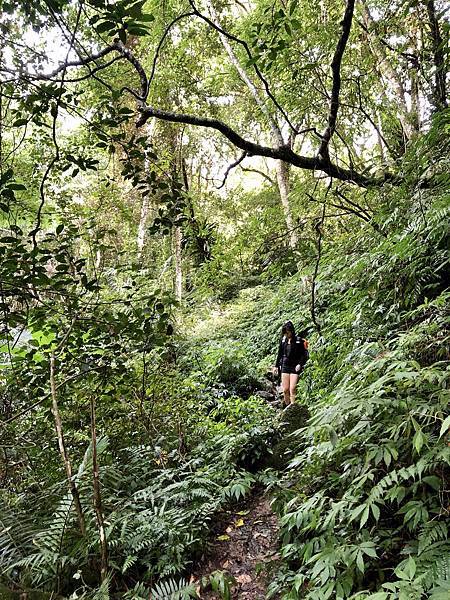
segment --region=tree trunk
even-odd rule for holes
[[[377,127],[376,131],[377,135],[378,145],[380,151],[380,155],[381,161],[383,165],[386,163],[386,159],[383,141],[382,136],[382,126],[380,114],[379,112],[377,115]]]
[[[141,210],[140,215],[137,238],[137,259],[140,264],[142,257],[145,242],[147,225],[147,221],[150,205],[149,195],[145,195],[142,200]]]
[[[419,88],[418,73],[416,69],[412,68],[410,71],[411,98],[411,121],[415,130],[419,132],[420,126],[420,101]]]
[[[401,78],[392,65],[386,53],[384,46],[379,41],[374,34],[370,33],[370,28],[374,26],[374,21],[365,1],[361,0],[364,22],[369,32],[367,35],[370,49],[375,57],[379,62],[382,74],[390,82],[397,97],[396,105],[399,119],[407,140],[411,138],[417,130],[416,130],[412,122],[411,116],[407,108],[406,95],[405,89]]]
[[[444,46],[440,30],[438,19],[436,15],[434,0],[426,0],[426,5],[431,32],[433,55],[433,60],[435,68],[435,79],[433,87],[433,99],[436,110],[442,110],[448,107],[446,93],[446,73],[444,51]]]
[[[99,271],[102,263],[102,253],[100,248],[98,248],[96,252],[95,264],[95,268],[97,272]]]
[[[57,398],[55,375],[55,357],[52,353],[50,360],[50,380],[52,403],[52,411],[54,418],[59,450],[65,468],[69,489],[72,496],[78,519],[81,534],[85,537],[86,531],[85,520],[81,504],[79,492],[76,484],[73,479],[71,463],[68,454],[63,433],[62,424]]]
[[[93,478],[93,503],[98,525],[101,554],[101,564],[100,573],[102,582],[106,579],[108,568],[108,546],[106,536],[102,507],[100,481],[99,476],[99,469],[97,455],[97,444],[96,421],[95,401],[94,397],[91,397],[90,405],[91,407],[91,434],[92,456]]]
[[[247,87],[252,95],[257,105],[265,117],[270,127],[272,140],[275,145],[280,147],[286,145],[281,131],[279,126],[267,107],[257,88],[245,70],[241,65],[227,37],[223,34],[219,34],[223,46],[229,57],[231,62],[236,69],[241,79]],[[289,174],[290,170],[288,164],[277,161],[276,171],[278,188],[287,229],[289,242],[291,247],[295,248],[298,240],[293,225],[294,221],[293,219],[289,201]],[[213,21],[220,27],[218,16],[212,1],[208,1],[208,5]]]
[[[181,247],[182,239],[182,235],[181,228],[177,225],[174,229],[174,238],[173,242],[174,246],[175,266],[175,296],[178,302],[181,302],[182,298],[182,251]]]
[[[137,259],[139,264],[142,259],[143,250],[145,245],[147,226],[147,222],[150,206],[150,199],[149,195],[142,196],[142,200],[137,237]],[[147,129],[147,137],[149,144],[151,140],[155,133],[157,119],[152,119]],[[149,165],[146,159],[145,169],[148,170]]]

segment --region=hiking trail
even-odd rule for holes
[[[279,560],[278,549],[278,539],[279,527],[276,516],[271,509],[269,498],[262,490],[241,501],[237,506],[219,514],[216,522],[212,526],[210,539],[200,562],[194,570],[194,580],[200,583],[202,579],[218,571],[230,575],[234,579],[231,583],[231,600],[264,600],[270,579],[268,576]],[[209,588],[200,592],[200,599],[205,600],[219,599],[225,597]]]

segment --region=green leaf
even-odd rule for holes
[[[414,558],[410,555],[409,558],[396,568],[394,572],[395,572],[396,576],[403,580],[411,581],[413,579],[416,572],[416,564]]]
[[[295,11],[298,5],[298,0],[292,0],[289,7],[289,14],[292,15]]]
[[[8,169],[1,175],[0,180],[0,185],[4,184],[4,183],[10,179],[12,179],[14,175],[14,173],[12,169]]]
[[[378,521],[380,517],[380,510],[377,504],[376,505],[375,503],[371,505],[372,514],[373,514],[375,520]]]
[[[408,559],[408,562],[405,570],[408,574],[409,575],[409,579],[412,580],[413,579],[416,572],[416,564],[414,559],[411,555]]]
[[[436,491],[439,491],[441,487],[441,480],[436,476],[425,476],[427,477],[423,477],[422,481],[426,483]]]
[[[421,429],[418,429],[415,434],[413,440],[413,444],[417,454],[420,454],[420,452],[423,446],[425,439]]]
[[[112,21],[104,21],[95,27],[96,30],[99,34],[115,30],[117,27],[117,23],[116,23]]]
[[[375,547],[369,546],[364,546],[363,548],[362,546],[362,551],[367,555],[374,558],[377,558],[377,553]]]
[[[138,19],[139,22],[147,22],[145,23],[153,22],[155,19],[154,15],[150,14],[142,14],[144,15],[140,15]]]
[[[136,26],[132,26],[128,28],[128,32],[133,35],[140,36],[145,36],[150,34],[149,30],[143,27]]]
[[[369,515],[369,505],[367,505],[364,509],[364,510],[361,517],[360,524],[360,529],[364,526],[368,519]]]
[[[363,554],[360,552],[358,552],[356,560],[356,563],[358,568],[361,573],[364,573],[365,567],[364,563]]]
[[[443,422],[440,429],[439,437],[442,437],[450,428],[450,414]]]
[[[133,3],[129,6],[127,7],[126,12],[127,15],[138,18],[141,16],[143,7],[144,7],[145,3],[146,0],[137,0],[139,1]]]
[[[119,38],[122,42],[124,44],[126,44],[127,39],[127,35],[125,30],[123,28],[119,30],[118,34]]]
[[[250,67],[257,63],[259,56],[253,56],[253,57],[247,60],[246,65],[248,67]]]

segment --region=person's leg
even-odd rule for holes
[[[290,401],[290,379],[291,375],[288,373],[282,373],[281,376],[281,380],[284,398],[284,404],[285,406],[289,405]]]
[[[289,377],[289,390],[290,402],[292,405],[295,401],[296,395],[296,389],[299,377],[299,375],[297,374],[290,374]]]

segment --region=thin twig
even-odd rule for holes
[[[159,42],[154,55],[151,72],[148,78],[148,83],[145,98],[147,98],[149,93],[151,84],[152,84],[156,69],[156,65],[158,60],[160,51],[165,40],[167,36],[172,28],[176,23],[184,18],[191,16],[195,16],[195,12],[188,12],[180,15],[173,19],[167,27],[164,32]]]
[[[227,180],[229,174],[231,170],[238,166],[246,157],[247,153],[244,151],[240,157],[235,161],[231,164],[228,167],[225,172],[223,180],[220,186],[216,186],[216,189],[221,189],[225,184]]]
[[[229,39],[241,45],[244,49],[248,58],[251,62],[254,70],[257,76],[263,85],[267,95],[280,112],[291,129],[297,133],[297,131],[286,112],[279,103],[272,93],[268,82],[261,72],[255,60],[247,42],[230,33],[215,23],[197,9],[193,0],[188,0],[193,10],[198,17],[206,22],[212,28]]]
[[[315,228],[317,233],[318,238],[317,243],[317,254],[313,276],[311,290],[311,314],[312,320],[316,328],[319,335],[321,335],[321,326],[317,319],[316,314],[316,281],[321,257],[322,241],[322,229],[325,217],[326,211],[326,203],[324,198],[323,204],[321,220],[317,223]]]

